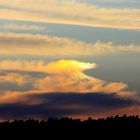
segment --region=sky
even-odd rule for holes
[[[88,118],[89,116],[94,118],[105,117],[113,115],[140,115],[140,59],[140,0],[52,0],[0,0],[0,120],[26,119],[30,118],[41,119],[46,119],[49,117],[68,117],[84,119]]]

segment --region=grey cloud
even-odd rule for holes
[[[1,104],[0,107],[0,118],[13,119],[26,119],[30,117],[42,119],[46,119],[49,117],[61,117],[75,115],[85,115],[92,114],[94,118],[94,114],[102,114],[102,115],[106,112],[117,110],[127,107],[139,106],[140,104],[140,103],[132,100],[128,100],[116,97],[113,93],[109,95],[105,95],[100,93],[89,93],[85,94],[75,93],[49,93],[51,94],[28,95],[29,101],[34,101],[39,99],[42,100],[42,103],[34,105],[25,104],[24,102],[19,103],[7,104]],[[116,112],[116,114],[118,113],[120,112]]]

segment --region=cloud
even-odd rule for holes
[[[66,56],[79,56],[108,55],[122,53],[140,53],[140,46],[131,44],[129,45],[116,45],[111,42],[105,43],[98,41],[95,43],[87,43],[85,42],[72,39],[65,38],[52,36],[42,35],[23,34],[11,33],[0,33],[0,55],[12,56],[21,55],[28,55],[47,56],[59,57]]]
[[[115,94],[121,97],[127,96],[125,97],[127,97],[135,95],[135,93],[133,92],[126,91],[126,89],[128,86],[127,84],[120,82],[115,82],[109,83],[103,80],[97,79],[97,78],[86,75],[84,72],[85,71],[96,67],[96,64],[94,64],[86,63],[74,60],[60,60],[48,64],[47,67],[46,72],[52,75],[48,76],[45,76],[47,77],[38,80],[34,85],[37,88],[44,91],[47,87],[47,91],[50,92],[79,92],[83,93],[94,92],[99,92],[108,94],[113,93],[117,93]]]
[[[80,73],[85,70],[91,69],[96,67],[96,64],[92,63],[93,64],[89,63],[86,63],[74,60],[61,60],[53,62],[52,62],[47,65],[47,69],[46,72],[52,74],[58,74],[63,75],[61,74],[69,75],[69,76],[74,73],[78,74],[79,73]]]
[[[18,60],[15,61],[11,60],[3,60],[2,62],[1,60],[0,66],[0,70],[11,70],[15,71],[13,70],[19,71],[23,71],[38,72],[42,72],[46,73],[47,72],[47,68],[48,68],[46,63],[42,60],[38,61],[34,61]]]
[[[8,75],[1,74],[1,77],[0,77],[3,82],[10,82],[14,83],[18,86],[20,87],[24,85],[31,84],[29,89],[24,88],[27,90],[20,91],[16,91],[18,90],[12,91],[8,90],[0,96],[0,102],[9,103],[14,102],[18,102],[22,100],[27,99],[28,95],[37,94],[60,92],[67,93],[71,92],[87,94],[85,93],[99,93],[110,94],[114,93],[115,96],[121,98],[129,98],[135,100],[139,100],[138,96],[137,96],[136,92],[132,91],[128,91],[125,89],[129,86],[127,84],[120,82],[112,82],[110,83],[106,81],[98,79],[94,77],[85,74],[84,72],[89,69],[95,68],[96,64],[87,63],[74,60],[60,60],[48,63],[48,64],[42,61],[23,61],[21,60],[17,61],[13,61],[9,60],[11,61],[1,61],[0,64],[0,70],[3,72],[12,72],[12,74],[8,74]],[[34,75],[35,76],[29,74],[33,72],[44,73],[44,76],[39,77]],[[26,72],[26,75],[23,75],[22,72]],[[13,72],[19,73],[17,74],[13,74]],[[8,89],[8,86],[5,88]]]
[[[140,19],[139,14],[140,16],[140,11],[139,9],[119,8],[106,8],[97,6],[92,4],[84,3],[78,1],[68,0],[35,0],[37,1],[31,0],[30,1],[24,0],[13,0],[11,4],[11,0],[5,0],[7,1],[0,0],[1,5],[0,7],[1,19],[7,19],[22,20],[47,22],[60,23],[69,24],[80,25],[98,27],[116,28],[123,29],[130,29],[139,30],[140,28]]]
[[[0,25],[0,30],[5,30],[10,31],[8,30],[17,31],[40,31],[48,29],[47,28],[42,26],[36,25],[29,25],[23,24],[19,25],[14,23],[9,23],[11,24],[6,24]]]
[[[32,117],[39,119],[44,119],[48,117],[62,117],[66,116],[73,117],[84,118],[89,116],[102,117],[109,115],[124,114],[131,114],[131,112],[134,114],[140,114],[139,106],[140,104],[139,96],[135,92],[131,91],[127,91],[128,85],[124,83],[120,82],[112,82],[110,83],[85,74],[85,71],[94,68],[96,68],[96,64],[87,63],[74,60],[61,60],[55,61],[48,63],[41,61],[24,61],[20,60],[16,61],[0,61],[0,84],[9,82],[18,86],[14,89],[10,89],[7,84],[5,91],[1,91],[0,98],[0,118],[9,119],[26,119]],[[17,87],[24,87],[25,89],[19,91]],[[30,83],[31,84],[29,88],[25,86]],[[37,72],[38,73],[42,73],[42,76],[38,76]],[[31,74],[35,72],[37,74]]]
[[[19,102],[7,104],[4,104],[4,103],[0,105],[0,118],[7,119],[27,119],[31,117],[38,119],[46,119],[49,117],[62,117],[66,116],[80,118],[85,119],[90,116],[92,116],[95,118],[101,117],[105,117],[111,115],[124,115],[125,113],[129,115],[136,114],[140,115],[140,112],[139,103],[135,102],[131,100],[127,100],[114,97],[114,95],[113,94],[107,95],[100,93],[79,94],[75,93],[67,93],[69,94],[61,93],[49,93],[51,94],[28,95],[28,100],[31,104],[26,103],[27,99],[23,101],[20,97]],[[41,101],[43,102],[38,102]]]
[[[109,3],[113,4],[120,3],[121,4],[125,2],[130,3],[132,4],[133,2],[133,4],[136,3],[138,4],[139,2],[139,0],[117,0],[119,1],[113,0],[95,0],[95,3],[97,1],[99,3],[104,3],[102,4],[106,3],[110,4]],[[80,0],[83,1],[87,1],[85,0]],[[91,1],[92,1],[93,0],[91,0]]]
[[[15,84],[19,86],[23,86],[26,82],[27,84],[27,79],[29,79],[29,76],[27,75],[23,75],[16,73],[3,73],[5,74],[0,74],[0,84],[5,83],[10,83]]]

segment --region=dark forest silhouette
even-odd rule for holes
[[[59,119],[55,118],[50,118],[46,121],[44,120],[40,120],[42,121],[32,119],[24,120],[18,120],[10,121],[0,122],[0,129],[4,129],[8,128],[15,129],[19,129],[23,128],[30,129],[51,129],[72,129],[70,130],[79,129],[89,129],[93,130],[112,129],[123,129],[127,130],[132,129],[139,129],[140,131],[140,118],[137,116],[129,116],[123,115],[125,116],[120,116],[116,115],[118,116],[113,116],[105,118],[101,118],[96,120],[89,117],[87,120],[81,121],[80,119],[64,118]]]

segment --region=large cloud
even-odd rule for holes
[[[0,55],[10,55],[14,56],[19,55],[28,55],[47,56],[61,57],[64,56],[82,56],[101,55],[108,55],[122,53],[140,53],[140,46],[131,44],[129,45],[115,45],[111,42],[105,43],[99,42],[99,41],[95,43],[87,43],[85,42],[72,39],[57,37],[53,36],[41,35],[23,34],[11,33],[0,33]]]
[[[127,84],[120,82],[114,82],[110,83],[85,74],[84,71],[90,69],[95,68],[96,64],[87,63],[74,60],[61,60],[48,63],[41,61],[29,61],[0,61],[0,68],[1,71],[0,76],[0,85],[5,84],[14,84],[18,86],[14,89],[11,89],[11,87],[7,85],[5,90],[1,91],[0,100],[0,119],[24,119],[30,117],[41,118],[43,119],[47,117],[58,117],[67,116],[84,118],[90,115],[95,115],[95,117],[100,117],[108,115],[123,114],[139,113],[139,96],[135,92],[127,91]],[[19,90],[18,87],[25,87]],[[35,72],[37,74],[32,74]],[[40,77],[40,72],[42,74]]]
[[[138,9],[132,9],[124,8],[126,9],[114,8],[108,8],[100,7],[93,5],[79,2],[71,0],[41,0],[35,0],[37,1],[31,0],[30,1],[24,0],[13,0],[11,4],[11,0],[0,0],[1,6],[0,8],[1,18],[6,19],[10,19],[27,20],[34,21],[51,22],[58,23],[73,24],[89,26],[100,27],[118,28],[125,29],[134,29],[139,30],[140,28],[140,22],[139,24],[140,19],[139,14],[140,16],[140,10]]]
[[[84,71],[90,69],[95,68],[97,64],[94,64],[86,63],[74,60],[61,60],[53,62],[52,62],[48,64],[42,61],[33,61],[29,62],[20,60],[22,61],[1,61],[0,66],[0,70],[4,72],[11,71],[12,73],[15,72],[19,74],[1,74],[0,79],[2,81],[6,83],[8,82],[13,84],[14,83],[18,86],[23,86],[27,85],[31,83],[29,90],[26,89],[25,91],[21,92],[15,90],[10,92],[10,87],[8,91],[8,86],[6,87],[7,91],[0,97],[0,101],[3,102],[15,102],[20,101],[17,99],[24,95],[33,94],[47,93],[54,92],[66,92],[64,93],[73,92],[81,93],[100,92],[106,94],[110,94],[114,93],[117,96],[121,98],[131,98],[136,99],[137,96],[135,92],[131,92],[126,90],[128,86],[127,84],[120,82],[114,82],[110,83],[85,74]],[[37,77],[29,74],[33,72],[43,73],[45,75]],[[21,72],[26,72],[26,75],[25,75]]]
[[[62,117],[66,116],[78,118],[85,119],[90,116],[94,117],[94,118],[110,116],[111,115],[122,115],[127,114],[129,115],[136,114],[140,115],[140,108],[139,103],[131,100],[117,98],[113,95],[115,94],[105,95],[101,93],[94,93],[84,94],[70,93],[66,94],[62,93],[49,93],[51,94],[46,93],[48,94],[43,94],[35,95],[37,94],[32,95],[28,95],[28,100],[23,99],[22,101],[20,97],[19,102],[10,103],[10,104],[1,103],[0,106],[0,119],[6,120],[9,119],[27,119],[31,117],[38,119],[46,119],[49,117]],[[29,103],[31,104],[27,104],[27,100]]]

